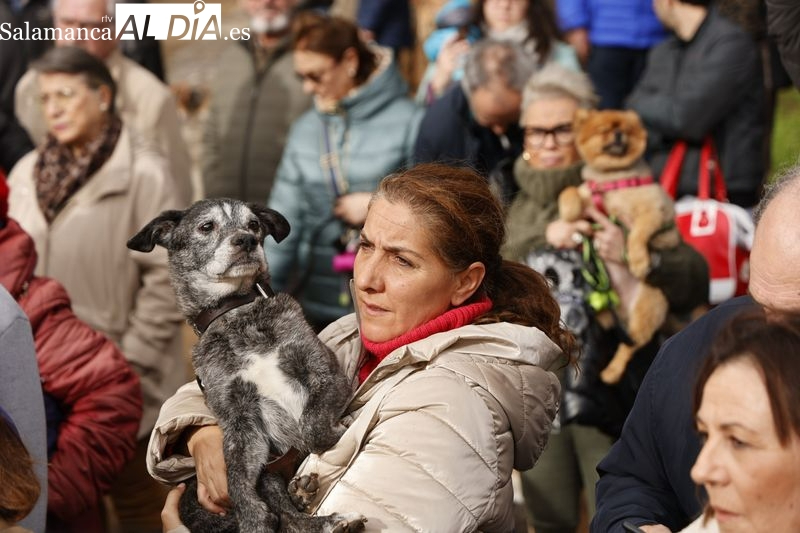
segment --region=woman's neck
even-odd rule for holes
[[[453,308],[433,319],[420,325],[405,333],[395,338],[380,342],[374,342],[362,336],[362,341],[366,349],[371,353],[382,358],[395,349],[405,345],[428,337],[433,334],[458,328],[471,323],[477,318],[491,309],[492,303],[488,297],[484,297],[479,301]]]
[[[358,374],[359,382],[363,383],[382,360],[397,348],[428,337],[434,334],[455,329],[474,322],[476,318],[491,310],[492,303],[488,296],[474,303],[451,309],[439,316],[393,339],[381,342],[373,342],[367,339],[362,334],[361,341],[367,353]]]

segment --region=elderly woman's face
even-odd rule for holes
[[[531,167],[535,169],[561,168],[569,166],[579,161],[580,157],[575,147],[572,126],[573,119],[578,106],[574,99],[567,97],[541,99],[533,102],[524,110],[521,122],[525,133],[524,146],[526,160]]]
[[[332,108],[355,87],[355,77],[358,65],[357,57],[354,49],[348,49],[340,61],[334,60],[331,56],[306,50],[299,49],[294,51],[293,56],[295,73],[301,79],[304,91],[309,94],[313,94],[318,104],[324,109]]]
[[[696,416],[698,429],[705,442],[691,473],[694,482],[705,486],[709,496],[709,504],[718,520],[722,533],[800,532],[800,437],[793,433],[787,446],[782,446],[777,437],[769,399],[762,375],[749,359],[737,359],[718,367],[705,384],[701,405]]]
[[[355,298],[359,313],[361,330],[364,337],[374,342],[391,340],[440,315],[452,307],[460,305],[470,297],[475,289],[468,269],[460,273],[453,273],[432,248],[427,234],[421,228],[420,220],[405,205],[378,199],[371,206],[362,231],[362,240],[354,265]]]
[[[78,74],[52,73],[39,73],[40,98],[48,130],[60,144],[71,146],[84,144],[99,135],[102,131],[110,104],[110,90],[104,86],[94,90],[87,85],[83,76]]]

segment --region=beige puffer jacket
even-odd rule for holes
[[[368,517],[366,531],[513,531],[512,470],[531,468],[544,448],[558,405],[560,390],[556,376],[550,371],[563,361],[561,350],[538,329],[509,324],[471,325],[431,336],[398,349],[388,355],[361,386],[357,388],[357,371],[361,348],[354,314],[331,324],[320,336],[337,354],[345,372],[353,379],[355,394],[346,412],[348,429],[338,444],[323,454],[310,456],[299,469],[300,474],[318,473],[321,487],[315,502],[315,513],[358,512]],[[189,426],[215,423],[195,383],[184,385],[163,407],[150,442],[148,469],[157,480],[174,483],[194,474],[193,458],[182,456],[163,457],[165,449]]]

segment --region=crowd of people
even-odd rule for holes
[[[587,523],[593,532],[792,532],[800,530],[800,304],[798,293],[800,166],[791,167],[767,184],[773,69],[779,65],[800,87],[800,10],[792,0],[768,0],[766,9],[732,8],[730,0],[439,0],[432,32],[417,40],[427,67],[416,80],[406,63],[413,54],[413,1],[239,0],[237,7],[250,24],[251,40],[221,43],[198,147],[188,145],[156,43],[65,39],[42,46],[4,40],[0,55],[0,411],[0,531],[111,533],[187,532],[177,509],[186,479],[197,476],[199,501],[209,513],[230,511],[222,433],[188,369],[184,345],[191,341],[171,291],[165,250],[145,254],[126,249],[126,240],[163,211],[186,208],[196,198],[229,197],[269,207],[285,215],[292,229],[285,241],[264,243],[273,291],[293,294],[352,385],[352,397],[341,417],[348,430],[332,449],[297,460],[293,474],[319,481],[307,510],[313,514],[360,513],[367,531],[523,531],[526,524],[538,533],[574,533]],[[640,279],[626,260],[626,227],[595,204],[570,223],[559,217],[559,194],[585,179],[573,121],[581,109],[632,109],[647,130],[646,160],[656,182],[678,146],[686,147],[677,180],[677,196],[696,195],[702,147],[713,145],[731,202],[751,212],[756,228],[750,259],[749,295],[709,306],[710,269],[702,254],[686,243],[650,249],[651,269]],[[612,385],[600,373],[621,344],[632,344],[620,313],[645,285],[661,289],[669,304],[669,319]],[[57,0],[50,5],[0,0],[0,22],[66,28],[111,26],[115,3],[102,0]]]

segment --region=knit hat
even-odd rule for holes
[[[8,187],[5,176],[0,169],[0,228],[4,227],[7,220],[9,188]]]

